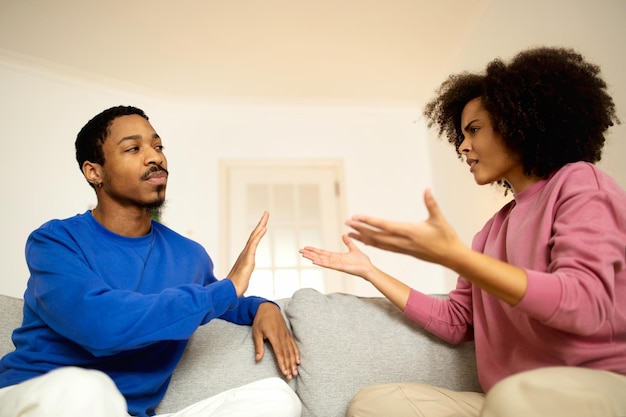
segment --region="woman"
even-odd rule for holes
[[[476,235],[470,248],[464,245],[445,219],[428,189],[423,196],[429,215],[425,222],[413,224],[392,222],[366,216],[356,216],[346,222],[354,230],[342,238],[349,252],[335,253],[305,246],[300,253],[317,265],[353,274],[369,281],[409,317],[451,344],[474,340],[479,378],[485,393],[462,393],[416,383],[383,385],[365,388],[353,399],[347,415],[355,417],[376,416],[626,416],[626,191],[593,164],[600,160],[606,130],[617,120],[614,105],[598,68],[570,49],[544,47],[523,51],[507,63],[494,59],[481,74],[455,74],[442,84],[437,95],[424,109],[430,127],[437,124],[440,137],[445,134],[479,185],[498,183],[515,198],[495,214]],[[419,292],[377,269],[352,241],[408,255],[452,269],[459,274],[457,285],[446,301]]]

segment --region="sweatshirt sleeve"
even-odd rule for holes
[[[625,268],[626,223],[624,213],[626,205],[623,191],[603,183],[603,178],[596,177],[597,172],[587,170],[583,172],[573,172],[559,191],[558,199],[554,206],[552,233],[549,243],[549,262],[547,271],[527,269],[528,283],[526,294],[516,307],[551,327],[579,335],[591,335],[607,324],[615,310],[616,296],[616,278]]]
[[[457,288],[449,294],[449,297],[442,297],[424,294],[412,288],[403,314],[421,325],[428,331],[432,333],[451,344],[456,344],[473,339],[472,316],[471,311],[471,285],[466,281],[460,278],[457,284]]]
[[[198,327],[216,317],[225,316],[235,323],[249,324],[260,302],[253,298],[237,299],[234,286],[230,280],[189,283],[146,292],[111,287],[95,272],[90,262],[107,262],[86,257],[79,243],[59,228],[41,227],[30,235],[26,247],[26,258],[31,275],[24,299],[30,309],[36,312],[40,319],[55,332],[98,357],[140,348],[156,341],[188,339]],[[173,264],[173,271],[181,266]],[[197,257],[197,262],[205,259]],[[172,271],[162,271],[164,275]]]
[[[256,296],[247,296],[239,298],[236,306],[229,310],[219,317],[224,320],[238,324],[244,324],[249,325],[253,323],[255,316],[260,305],[265,302],[271,302],[264,298]],[[274,304],[278,306],[275,302]]]

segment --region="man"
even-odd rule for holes
[[[165,393],[172,373],[181,357],[189,338],[198,327],[217,317],[239,324],[252,324],[257,361],[264,356],[264,339],[272,344],[282,374],[289,380],[297,375],[299,352],[277,306],[259,297],[244,297],[254,265],[255,249],[266,231],[268,213],[264,213],[227,278],[219,281],[214,277],[212,260],[201,246],[151,219],[164,203],[168,174],[162,142],[143,111],[135,107],[119,106],[104,110],[85,125],[76,139],[76,159],[86,179],[96,192],[97,205],[94,209],[67,219],[50,221],[29,235],[26,247],[26,259],[31,274],[24,297],[24,322],[12,335],[17,349],[0,360],[0,416],[151,416]],[[301,406],[297,397],[282,379],[271,378],[236,389],[237,404],[231,392],[208,399],[179,412],[174,416],[212,415],[209,410],[225,413],[231,407],[248,416],[299,416]]]

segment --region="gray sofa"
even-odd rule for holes
[[[403,316],[400,311],[384,298],[365,298],[339,293],[325,295],[311,289],[300,289],[291,298],[277,300],[299,346],[301,358],[298,377],[289,383],[303,403],[302,417],[344,417],[350,399],[362,388],[370,385],[392,382],[417,381],[458,390],[480,391],[476,373],[473,344],[469,343],[458,346],[451,346],[423,331],[420,327]],[[189,404],[227,389],[269,376],[280,376],[271,349],[266,351],[266,357],[259,363],[255,362],[250,326],[239,326],[220,320],[214,320],[198,330],[189,343],[187,350],[172,379],[168,392],[157,410],[161,413],[173,412]],[[13,349],[10,332],[21,323],[23,300],[0,295],[0,356]]]

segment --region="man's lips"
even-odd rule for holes
[[[153,184],[162,185],[166,184],[168,176],[168,171],[161,167],[153,167],[144,174],[141,178]]]

